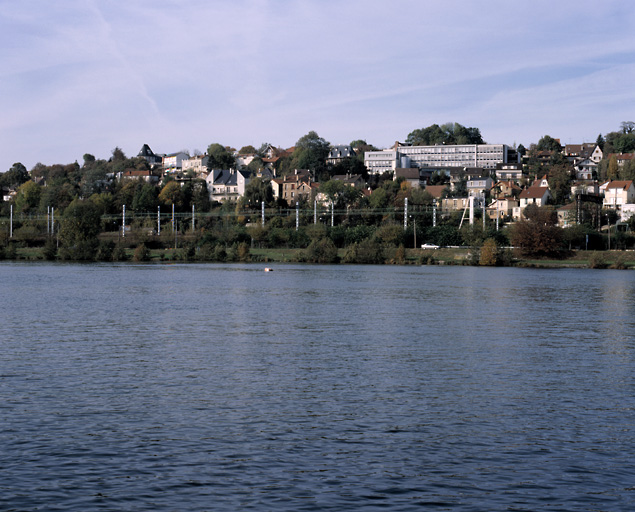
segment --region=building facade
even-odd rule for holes
[[[398,168],[416,167],[420,168],[435,167],[477,167],[485,169],[496,169],[496,165],[500,163],[508,163],[510,154],[515,154],[506,144],[471,144],[469,145],[444,145],[422,146],[407,146],[399,145],[389,150],[365,152],[364,162],[370,174],[380,174],[387,171],[391,172]]]

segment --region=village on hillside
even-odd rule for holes
[[[630,229],[635,213],[635,123],[623,122],[620,130],[599,137],[595,143],[564,144],[548,135],[528,147],[484,143],[479,130],[452,123],[413,131],[404,142],[396,142],[391,148],[379,149],[361,140],[343,145],[332,145],[312,131],[300,138],[294,147],[282,148],[266,143],[257,149],[248,145],[239,150],[216,143],[209,146],[206,153],[182,151],[166,154],[156,153],[145,143],[135,157],[128,157],[117,147],[107,161],[85,153],[83,164],[36,165],[29,172],[20,162],[0,175],[0,220],[7,240],[28,219],[47,217],[47,235],[55,231],[49,220],[56,214],[58,220],[73,201],[90,201],[99,206],[100,215],[116,216],[123,210],[122,222],[105,223],[101,230],[126,229],[126,207],[129,219],[159,211],[158,232],[161,228],[161,215],[191,215],[191,228],[195,231],[195,212],[202,216],[217,209],[233,210],[244,225],[253,220],[248,213],[260,210],[266,209],[292,218],[296,209],[302,209],[309,218],[313,209],[315,224],[320,210],[320,220],[328,224],[328,211],[334,227],[336,214],[341,224],[353,227],[359,224],[380,225],[404,222],[419,222],[413,233],[414,239],[401,242],[417,246],[432,236],[419,230],[451,222],[458,228],[478,221],[498,231],[516,223],[531,220],[529,213],[541,208],[549,212],[549,222],[562,229],[583,225],[599,233]],[[351,220],[355,214],[367,220]]]

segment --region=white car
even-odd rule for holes
[[[427,244],[422,244],[421,247],[423,249],[439,249],[439,246],[434,244],[430,244],[426,243]]]

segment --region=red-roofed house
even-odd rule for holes
[[[635,202],[635,186],[632,180],[622,181],[617,180],[607,182],[600,186],[600,191],[604,193],[603,207],[608,208],[613,208],[617,210],[621,209],[623,205]]]

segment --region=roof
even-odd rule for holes
[[[412,180],[420,180],[420,172],[418,168],[396,168],[395,171],[395,178],[401,177]]]
[[[521,199],[526,198],[530,199],[535,198],[540,198],[544,197],[545,193],[549,192],[549,187],[544,187],[532,186],[521,191],[519,198]]]
[[[330,147],[328,158],[331,159],[343,158],[355,156],[355,153],[353,149],[350,145],[339,145]]]
[[[424,189],[429,193],[435,198],[441,198],[443,194],[447,187],[446,185],[429,185]]]
[[[626,190],[632,186],[633,186],[633,181],[631,180],[617,180],[613,181],[610,181],[610,182],[606,184],[606,188],[609,189],[619,189]]]

